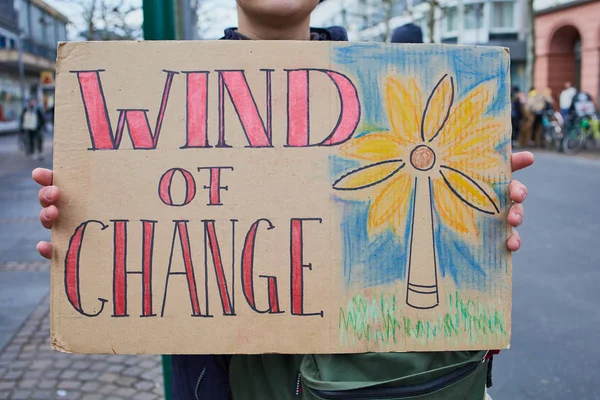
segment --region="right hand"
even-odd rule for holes
[[[60,192],[58,187],[52,185],[53,179],[53,172],[50,170],[42,168],[35,168],[32,173],[32,177],[34,181],[43,186],[39,191],[38,196],[40,204],[43,208],[40,213],[40,222],[45,228],[50,229],[58,216],[58,209],[55,204],[57,203],[60,197]],[[39,252],[41,256],[50,259],[52,255],[52,246],[50,242],[40,241],[36,246],[37,251]]]

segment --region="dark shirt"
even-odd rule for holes
[[[338,26],[334,26],[327,28],[311,28],[311,40],[322,41],[348,41],[348,37],[345,28]],[[224,33],[225,35],[219,40],[251,40],[251,39],[238,32],[237,28],[227,28]]]
[[[172,355],[172,400],[205,399],[231,399],[229,376],[229,365],[232,355]],[[311,28],[311,40],[320,41],[348,41],[346,30],[342,27],[331,27],[329,28]],[[227,28],[221,40],[250,40],[249,38],[239,33],[236,28]],[[293,360],[295,356],[290,356],[289,359]],[[284,358],[285,362],[288,358]]]

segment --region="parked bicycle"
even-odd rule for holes
[[[598,148],[600,141],[600,126],[598,118],[596,114],[591,114],[582,117],[578,117],[567,127],[562,144],[562,148],[565,153],[569,155],[575,154],[587,148],[589,149]]]
[[[554,149],[558,151],[560,150],[563,137],[563,128],[564,122],[561,114],[551,109],[547,109],[542,115],[542,127],[543,131],[542,134],[544,147],[548,149]]]

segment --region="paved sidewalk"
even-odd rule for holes
[[[6,262],[0,261],[0,272],[7,271],[23,271],[46,272],[49,270],[49,260],[43,260],[40,256],[40,261],[12,261]]]
[[[38,240],[48,240],[51,233],[40,226],[39,219],[40,206],[37,199],[38,185],[31,180],[31,170],[38,166],[52,168],[52,147],[51,136],[47,136],[43,161],[36,161],[24,156],[19,149],[17,135],[0,136],[0,399],[65,399],[119,399],[150,400],[163,398],[163,386],[160,356],[100,355],[65,354],[50,349],[49,314],[49,261],[41,258],[34,249]]]
[[[0,399],[23,399],[46,400],[53,399],[76,400],[109,400],[116,399],[153,400],[163,398],[162,370],[160,356],[152,355],[89,355],[61,353],[51,350],[49,335],[49,298],[47,295],[29,317],[10,342],[0,353]]]

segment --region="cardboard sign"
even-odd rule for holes
[[[342,43],[218,41],[212,42],[128,42],[60,44],[58,61],[55,142],[55,184],[61,188],[60,215],[53,231],[52,296],[52,344],[57,350],[90,353],[326,353],[504,348],[510,343],[511,263],[505,244],[510,232],[507,224],[510,142],[509,55],[502,48]]]

